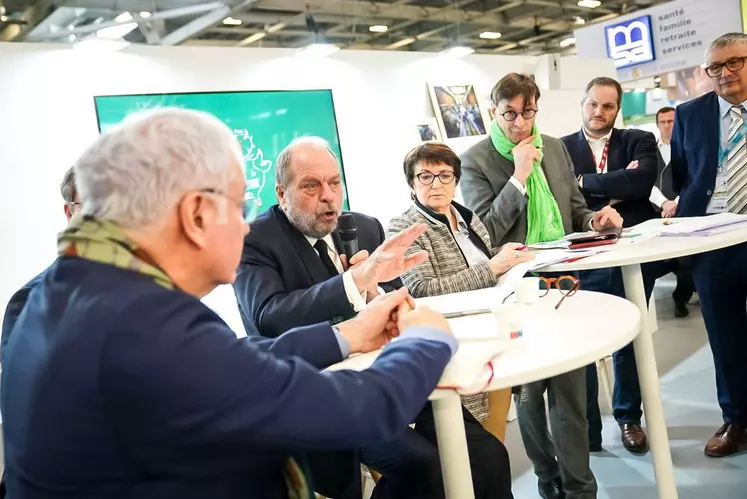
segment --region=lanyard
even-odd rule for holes
[[[605,173],[607,162],[608,153],[609,145],[609,140],[607,140],[603,149],[602,154],[601,160],[597,169],[597,174],[601,174]],[[597,162],[596,157],[592,148],[592,155],[595,166]]]
[[[725,144],[721,144],[719,152],[719,165],[723,166],[731,153],[736,151],[735,150],[738,146],[744,135],[744,126],[735,135],[729,143]]]

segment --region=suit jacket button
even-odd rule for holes
[[[706,193],[708,196],[712,195],[712,190],[707,190]]]

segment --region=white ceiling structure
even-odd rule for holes
[[[131,43],[170,45],[196,45],[297,48],[314,43],[329,43],[345,49],[416,51],[439,51],[457,46],[468,47],[478,53],[537,55],[543,53],[573,51],[572,30],[582,25],[605,20],[662,2],[658,0],[323,0],[32,0],[0,0],[0,40],[34,42],[77,43],[87,39],[122,40]]]

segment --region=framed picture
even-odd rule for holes
[[[416,124],[417,131],[421,142],[432,141],[443,141],[442,137],[436,121],[434,118],[427,118],[422,120]]]
[[[474,87],[470,84],[460,85],[433,85],[429,84],[428,87],[435,116],[443,136],[448,139],[462,137],[486,135],[486,126]]]

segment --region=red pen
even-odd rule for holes
[[[522,245],[521,247],[517,248],[516,252],[517,251],[522,251],[528,248],[528,246],[526,245]]]

